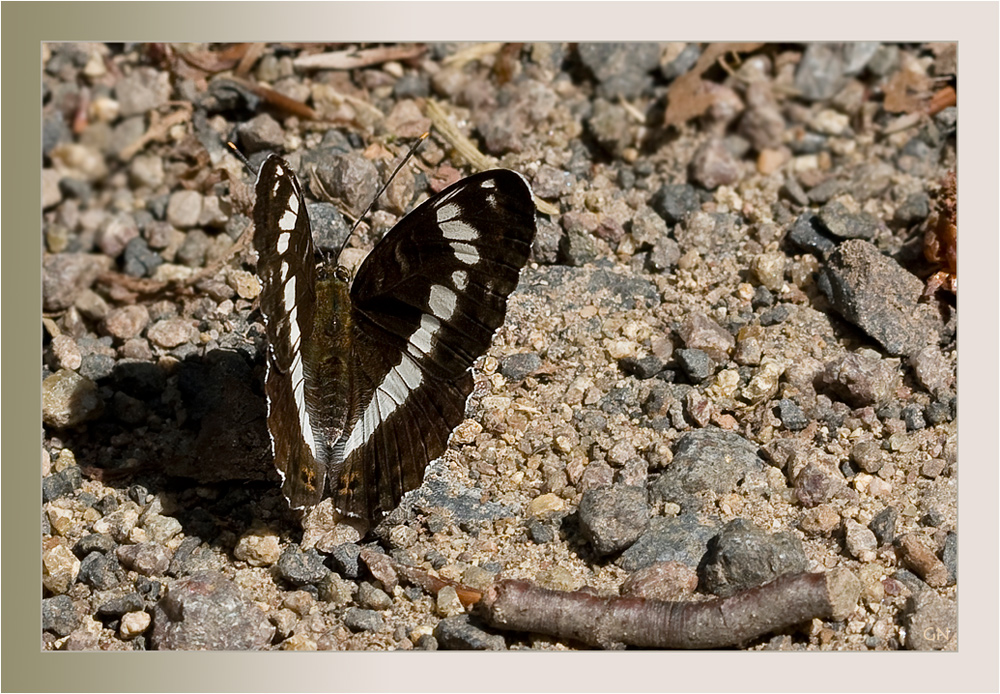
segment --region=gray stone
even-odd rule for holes
[[[952,601],[941,597],[933,590],[922,590],[909,598],[901,614],[902,622],[906,629],[904,645],[908,650],[955,650],[957,646],[957,605]]]
[[[762,585],[786,573],[798,573],[808,570],[808,561],[801,543],[797,536],[788,531],[770,534],[741,518],[737,518],[726,525],[722,531],[708,543],[708,551],[703,564],[699,571],[702,588],[715,595],[726,597],[742,590]]]
[[[943,325],[940,317],[931,305],[920,301],[924,286],[920,280],[901,267],[892,259],[883,255],[870,243],[860,240],[848,240],[841,244],[829,257],[817,283],[838,313],[872,337],[892,355],[913,355],[937,341]]]
[[[506,643],[502,635],[491,634],[470,623],[468,615],[456,615],[441,620],[435,628],[433,635],[437,641],[440,648],[450,650],[506,650]]]
[[[270,644],[274,631],[265,614],[251,601],[244,599],[236,585],[221,574],[214,572],[201,572],[174,583],[165,597],[158,601],[153,612],[153,630],[149,640],[152,649],[169,650],[262,650]]]
[[[675,561],[696,569],[707,549],[709,540],[719,532],[717,526],[702,523],[696,515],[687,513],[671,518],[655,517],[651,519],[649,529],[621,555],[617,562],[626,571],[633,572],[658,562]]]
[[[584,493],[579,506],[579,518],[582,534],[599,556],[604,556],[622,551],[631,545],[649,526],[650,509],[646,499],[645,488],[619,485],[588,491]]]

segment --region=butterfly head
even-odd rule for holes
[[[330,262],[319,262],[316,268],[316,275],[317,281],[322,281],[334,279],[346,284],[350,282],[352,275],[350,269],[343,265],[337,264]]]

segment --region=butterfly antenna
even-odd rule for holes
[[[336,258],[338,261],[341,254],[346,247],[349,240],[363,219],[364,219],[398,173],[407,162],[415,153],[424,140],[431,134],[428,130],[422,134],[396,167],[377,193],[364,211],[357,219],[346,236],[339,249]]]
[[[249,161],[233,142],[227,140],[226,144],[232,151],[237,158],[242,162],[245,167],[254,177],[258,177],[258,171],[253,168]]]

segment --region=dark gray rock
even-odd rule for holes
[[[540,358],[536,353],[530,352],[525,353],[518,353],[505,356],[500,361],[499,369],[501,374],[510,381],[515,382],[520,382],[543,366]]]
[[[248,153],[258,152],[264,150],[277,150],[283,146],[285,135],[283,128],[271,115],[264,113],[253,118],[241,124],[238,129],[241,144]]]
[[[661,74],[665,80],[669,81],[673,80],[687,72],[693,68],[701,54],[701,46],[697,43],[689,43],[684,46],[682,51],[672,60],[661,66]]]
[[[333,548],[331,555],[331,559],[334,570],[345,578],[354,580],[360,577],[360,567],[359,560],[361,548],[356,543],[344,543]]]
[[[319,583],[330,570],[325,566],[323,557],[314,549],[303,552],[294,546],[289,546],[281,554],[275,566],[279,577],[297,587]]]
[[[307,211],[310,221],[313,240],[316,247],[331,254],[337,251],[350,231],[350,225],[335,205],[325,202],[307,203]]]
[[[770,534],[743,519],[739,518],[732,521],[714,538],[708,544],[708,551],[700,571],[700,586],[708,592],[722,597],[726,597],[743,590],[761,585],[787,573],[798,573],[808,570],[808,561],[799,538],[790,532]]]
[[[632,140],[631,127],[628,113],[622,106],[610,103],[603,99],[597,99],[593,106],[593,112],[587,120],[588,130],[593,137],[608,154],[619,158]]]
[[[130,612],[140,611],[144,609],[145,603],[142,597],[137,592],[129,592],[124,594],[116,596],[105,601],[97,608],[96,613],[98,616],[106,618],[119,618],[123,615]]]
[[[754,294],[751,300],[751,307],[756,310],[763,308],[769,308],[773,305],[775,300],[772,292],[766,287],[762,285],[758,285],[754,290]]]
[[[79,466],[73,465],[59,472],[53,473],[42,479],[43,502],[47,502],[60,497],[72,494],[75,490],[79,489],[82,484],[82,474]]]
[[[924,286],[922,282],[891,259],[883,255],[870,243],[860,240],[850,240],[844,242],[830,255],[818,281],[819,286],[839,314],[873,338],[892,355],[914,355],[929,344],[936,343],[943,327],[941,318],[930,304],[920,302]]]
[[[780,399],[777,404],[778,415],[785,427],[792,431],[799,431],[805,428],[809,424],[809,420],[799,405],[792,400],[787,398]]]
[[[67,595],[60,595],[42,600],[42,631],[50,631],[61,637],[67,636],[75,630],[80,624],[80,619],[72,599]]]
[[[133,277],[149,277],[164,261],[162,256],[151,249],[146,239],[138,236],[129,241],[125,248],[123,256],[123,268],[125,273]]]
[[[658,562],[675,561],[696,569],[707,550],[709,540],[718,533],[718,526],[703,524],[695,514],[686,513],[672,518],[655,517],[651,519],[649,529],[621,555],[617,562],[626,571],[633,572]]]
[[[270,643],[275,630],[263,612],[251,601],[244,599],[236,585],[218,572],[199,572],[174,583],[165,597],[158,601],[153,611],[153,626],[149,646],[161,650],[258,650],[266,648]]]
[[[586,289],[592,293],[597,293],[607,290],[607,294],[597,300],[598,305],[631,310],[641,306],[652,308],[658,306],[661,301],[659,292],[653,283],[641,276],[618,273],[598,267],[591,275]]]
[[[345,204],[352,215],[360,215],[378,192],[378,172],[374,164],[359,152],[351,152],[334,156],[318,163],[316,170],[316,175],[329,195],[341,200]]]
[[[905,423],[909,432],[926,428],[927,424],[924,414],[924,408],[914,402],[903,407],[901,413],[902,418]]]
[[[81,538],[76,544],[73,549],[74,553],[79,557],[84,557],[93,552],[98,552],[107,554],[115,550],[116,544],[110,536],[100,533],[92,533]]]
[[[108,590],[118,585],[123,578],[120,565],[114,557],[95,551],[85,556],[81,562],[77,580],[98,590]]]
[[[600,557],[620,552],[630,546],[649,526],[650,509],[646,497],[645,488],[619,485],[587,491],[583,494],[579,507],[579,518],[581,533]]]
[[[658,43],[631,42],[624,43],[603,42],[599,43],[580,43],[577,47],[577,53],[581,62],[591,71],[598,83],[597,94],[606,99],[633,99],[638,97],[651,87],[653,82],[651,72],[659,68],[660,49]]]
[[[648,355],[640,358],[632,357],[625,357],[619,360],[618,364],[620,369],[625,373],[640,379],[650,379],[664,369],[664,363],[657,357],[652,355]]]
[[[501,518],[512,518],[516,515],[511,508],[492,501],[483,502],[479,491],[474,489],[454,490],[438,477],[428,476],[422,485],[411,496],[413,509],[426,512],[446,511],[455,524],[492,522]]]
[[[471,623],[468,615],[463,614],[442,619],[435,628],[433,635],[441,649],[454,650],[506,650],[506,643],[502,635],[491,634]]]
[[[556,530],[550,524],[542,522],[536,519],[532,518],[525,524],[528,531],[528,535],[535,544],[544,544],[552,542],[556,539]]]
[[[674,352],[675,358],[682,371],[686,374],[691,381],[697,383],[702,381],[710,376],[715,372],[716,364],[707,353],[700,349],[679,349]]]
[[[108,355],[94,352],[84,355],[79,370],[80,376],[95,382],[109,377],[113,372],[116,365],[114,358]]]
[[[364,631],[369,632],[377,632],[382,631],[385,627],[385,623],[383,618],[377,611],[352,607],[348,607],[344,614],[344,623],[351,631],[358,632]]]
[[[941,559],[949,571],[950,584],[954,584],[957,580],[958,542],[957,532],[951,531],[947,533],[944,546],[941,552]]]
[[[824,257],[836,248],[836,244],[821,231],[822,225],[818,217],[812,212],[805,212],[796,219],[787,235],[788,241],[799,248],[814,254],[820,257]]]
[[[590,232],[572,223],[573,213],[567,213],[562,220],[566,233],[560,238],[559,257],[562,263],[575,267],[580,267],[594,261],[599,256],[596,241]]]
[[[896,209],[893,219],[898,223],[902,225],[911,225],[926,219],[930,212],[930,198],[925,192],[919,192],[908,196]]]
[[[782,323],[790,317],[790,310],[786,304],[780,304],[772,308],[761,313],[759,320],[761,326],[768,327]]]
[[[181,543],[175,551],[167,571],[168,575],[177,577],[193,572],[192,556],[196,549],[200,547],[202,541],[198,536],[189,535],[182,540]]]
[[[560,226],[547,219],[538,219],[536,234],[532,247],[532,259],[542,265],[551,265],[557,263],[559,259],[560,249],[565,242],[564,235]]]
[[[697,191],[693,186],[686,184],[665,184],[651,199],[650,204],[654,211],[662,217],[668,225],[674,225],[682,221],[691,213],[701,209],[701,201]]]
[[[668,500],[675,496],[675,491],[690,494],[711,490],[718,494],[730,493],[750,472],[763,470],[763,463],[758,454],[758,447],[738,434],[713,427],[687,432],[679,439],[675,447],[673,460],[654,485],[653,492]]]
[[[873,239],[879,228],[879,220],[866,212],[851,213],[844,204],[838,201],[830,201],[819,212],[818,216],[821,222],[833,236],[843,239]]]

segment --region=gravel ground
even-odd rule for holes
[[[580,649],[579,641],[493,628],[465,610],[453,585],[434,591],[398,578],[404,566],[484,591],[498,579],[523,578],[546,588],[697,602],[755,587],[789,572],[847,570],[857,579],[861,596],[847,618],[818,618],[734,645],[755,650],[956,649],[957,441],[953,194],[946,176],[955,170],[955,44],[706,44],[377,45],[350,57],[344,47],[48,44],[43,59],[43,645],[49,650],[240,649]],[[536,244],[503,326],[476,371],[477,384],[449,450],[373,534],[359,541],[322,506],[303,516],[288,509],[271,466],[263,394],[263,328],[254,301],[259,289],[245,239],[252,207],[250,177],[223,144],[232,138],[255,164],[271,151],[283,152],[307,189],[318,244],[334,248],[408,144],[434,122],[437,130],[389,188],[345,255],[351,264],[419,200],[483,166],[506,166],[527,176],[540,203]]]

